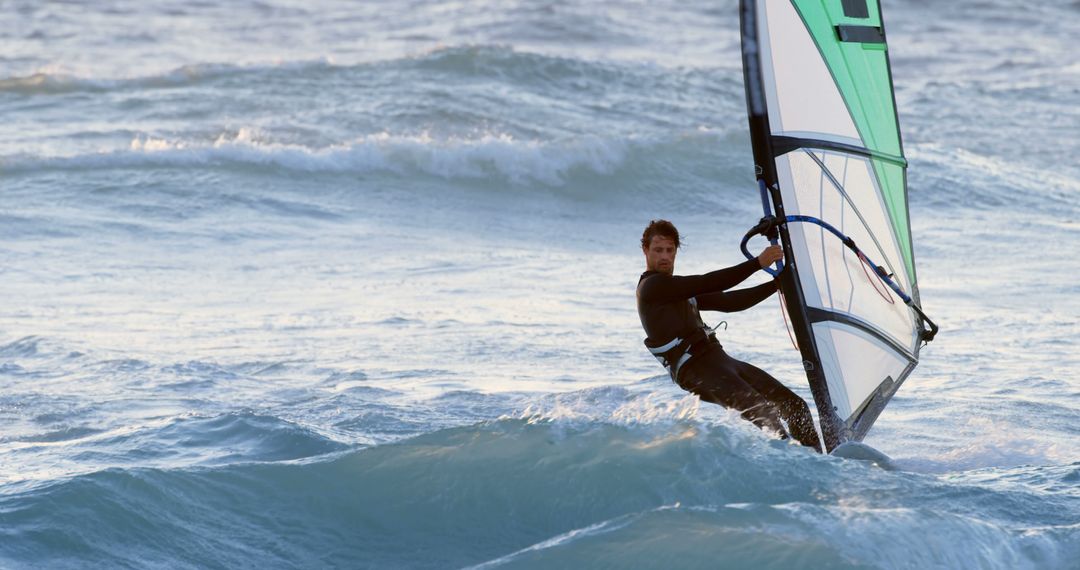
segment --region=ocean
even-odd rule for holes
[[[644,262],[637,240],[649,219],[670,218],[685,236],[676,272],[699,273],[740,262],[739,237],[760,218],[743,93],[737,2],[540,0],[363,2],[266,0],[79,1],[0,0],[0,533],[1,568],[1080,568],[1080,261],[1080,69],[1074,44],[1080,33],[1080,2],[886,0],[883,5],[909,174],[912,232],[923,307],[942,330],[864,441],[892,457],[898,470],[821,455],[777,439],[676,387],[644,348],[633,293]],[[710,316],[727,351],[772,373],[809,401],[810,393],[776,297],[746,312]]]

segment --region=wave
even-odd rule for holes
[[[505,419],[433,432],[402,441],[310,459],[192,469],[109,469],[0,498],[0,533],[20,539],[0,541],[0,557],[6,564],[119,565],[189,564],[193,567],[254,565],[441,568],[474,565],[587,566],[599,556],[616,568],[666,567],[671,559],[685,560],[684,567],[711,567],[718,559],[742,560],[755,567],[786,567],[794,562],[855,567],[946,567],[959,560],[983,567],[1055,567],[1076,553],[1078,532],[1067,515],[1037,515],[1062,505],[1042,504],[1054,500],[1021,485],[1005,490],[933,480],[921,475],[884,472],[860,463],[819,456],[773,439],[741,437],[730,428],[685,421],[624,425],[593,421],[575,423]],[[1039,477],[1067,482],[1074,468],[1042,471]],[[971,505],[985,505],[978,520],[965,514]],[[905,546],[917,539],[920,549]]]
[[[666,506],[642,513],[620,517],[571,531],[500,558],[470,567],[476,570],[503,567],[576,567],[601,555],[607,568],[670,568],[670,560],[678,560],[679,568],[715,568],[720,559],[724,568],[964,568],[1034,568],[1033,559],[1020,551],[1024,543],[1041,541],[1016,540],[1006,528],[928,509],[887,509],[819,506],[802,504],[780,505],[733,504],[714,507]],[[983,547],[979,552],[955,545],[956,535]],[[1041,562],[1052,560],[1050,567],[1065,567],[1065,559],[1053,555],[1037,558]],[[913,553],[905,537],[914,540],[917,533],[920,548]]]
[[[471,187],[541,187],[577,197],[598,198],[614,194],[622,198],[659,192],[689,200],[716,199],[716,193],[751,189],[747,135],[740,130],[720,131],[703,128],[665,134],[626,136],[581,136],[547,140],[519,138],[506,133],[494,132],[465,137],[381,132],[323,147],[279,141],[256,128],[241,128],[206,139],[135,137],[125,149],[60,156],[12,155],[0,158],[0,172],[12,175],[59,171],[152,170],[171,169],[230,170],[245,173],[375,177],[413,182],[423,180],[456,182]],[[1080,185],[1068,176],[1000,161],[962,150],[946,151],[938,145],[912,146],[911,196],[913,206],[996,208],[1015,207],[1017,191],[1031,198],[1024,207],[1039,210],[1071,208],[1070,197],[1080,192]]]
[[[0,346],[0,357],[9,358],[24,358],[37,356],[39,352],[39,346],[42,342],[42,338],[35,335],[23,337]]]
[[[334,64],[328,59],[324,60],[245,65],[222,63],[204,63],[184,65],[166,72],[139,77],[117,78],[98,78],[84,77],[63,73],[51,73],[41,72],[28,75],[0,79],[0,93],[10,93],[29,96],[38,95],[53,95],[84,92],[95,93],[118,91],[169,88],[197,85],[218,79],[274,72],[307,74],[334,69]]]
[[[442,46],[415,53],[384,59],[340,63],[329,57],[305,60],[243,63],[227,63],[211,62],[186,64],[164,72],[132,77],[85,77],[64,73],[40,72],[29,75],[0,78],[0,92],[28,96],[175,88],[199,85],[220,80],[237,81],[243,86],[249,81],[272,82],[330,79],[340,75],[362,78],[396,72],[415,72],[465,78],[488,77],[502,80],[511,79],[518,84],[550,84],[572,86],[576,92],[599,92],[616,84],[631,85],[657,81],[656,69],[665,69],[663,76],[674,85],[698,84],[710,74],[711,67],[659,68],[658,64],[633,61],[612,62],[599,59],[569,57],[520,50],[505,44]],[[736,80],[731,86],[741,86]]]
[[[699,176],[699,184],[721,169],[728,175],[738,171],[750,182],[747,168],[725,161],[718,147],[738,145],[742,136],[700,129],[666,136],[603,137],[585,136],[553,140],[522,140],[503,133],[484,134],[474,138],[434,137],[426,133],[411,135],[376,133],[348,142],[321,148],[270,141],[256,129],[242,129],[220,135],[213,141],[181,140],[141,137],[132,140],[128,149],[53,157],[20,155],[0,157],[0,168],[6,174],[119,169],[212,168],[323,174],[380,175],[413,179],[418,175],[444,180],[485,181],[502,184],[563,187],[573,182],[596,182],[620,177],[635,179],[644,176],[677,183],[683,178]]]
[[[938,144],[924,144],[909,148],[909,156],[913,159],[911,190],[935,207],[957,207],[987,209],[1012,209],[1018,207],[1043,211],[1068,211],[1075,208],[1075,196],[1080,194],[1080,181],[1068,175],[1067,171],[1054,171],[983,155],[960,148],[946,148]]]
[[[358,174],[419,172],[443,178],[480,178],[496,176],[513,181],[538,180],[553,184],[561,183],[566,172],[575,168],[584,168],[599,172],[609,171],[624,161],[626,145],[618,141],[595,138],[570,141],[563,145],[531,141],[518,141],[507,135],[493,134],[474,139],[449,139],[437,140],[426,134],[405,136],[382,133],[366,136],[351,142],[323,148],[313,148],[295,144],[263,142],[255,130],[241,129],[234,134],[223,134],[210,143],[140,137],[132,141],[129,149],[59,157],[5,157],[0,163],[7,174],[39,170],[90,170],[124,168],[256,167],[301,172],[346,173]]]
[[[481,78],[490,77],[520,85],[552,85],[569,88],[580,97],[598,95],[615,90],[617,86],[633,87],[639,90],[646,88],[676,89],[705,88],[705,82],[719,81],[741,93],[741,75],[729,73],[738,69],[729,62],[717,62],[707,66],[681,65],[673,68],[653,61],[631,60],[612,60],[580,56],[573,57],[520,50],[510,45],[467,45],[438,48],[398,60],[381,62],[380,66],[386,66],[440,73],[456,77]],[[718,77],[713,72],[718,69],[725,69],[724,75]]]
[[[269,462],[308,458],[347,449],[348,445],[329,438],[306,426],[274,416],[241,411],[214,415],[183,415],[167,419],[145,418],[125,425],[103,426],[100,421],[76,418],[74,414],[39,415],[36,419],[37,429],[24,429],[25,434],[1,438],[6,469],[0,469],[0,480],[10,488],[36,488],[63,476],[78,478],[104,468],[122,468],[134,465],[148,467],[218,465],[252,462]]]

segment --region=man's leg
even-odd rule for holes
[[[748,363],[736,361],[739,374],[742,379],[764,397],[778,407],[781,416],[786,421],[792,436],[802,444],[815,449],[821,452],[820,441],[808,405],[804,400],[766,372]]]
[[[781,421],[782,413],[778,406],[771,401],[740,377],[738,366],[739,362],[731,358],[718,347],[705,354],[691,367],[682,371],[679,381],[680,387],[699,396],[704,401],[740,411],[743,418],[749,420],[760,428],[775,431],[786,437],[788,433]]]

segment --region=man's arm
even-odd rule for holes
[[[754,287],[726,292],[717,292],[696,296],[699,310],[709,310],[727,312],[735,312],[744,310],[754,306],[771,296],[777,289],[777,281],[772,281]]]
[[[692,298],[710,293],[720,292],[735,286],[742,282],[762,267],[758,259],[751,259],[738,265],[700,275],[684,276],[674,276],[661,273],[651,276],[642,284],[641,293],[641,300],[652,303],[663,303]]]

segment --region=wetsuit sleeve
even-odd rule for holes
[[[701,295],[696,297],[699,310],[707,310],[727,312],[735,312],[747,309],[763,301],[777,291],[777,284],[775,280],[754,287],[726,292],[718,292]]]
[[[642,301],[650,303],[663,303],[687,299],[705,294],[724,291],[739,284],[761,268],[759,262],[754,258],[738,265],[700,275],[684,276],[675,276],[664,274],[657,274],[650,277],[643,282],[640,291]]]

